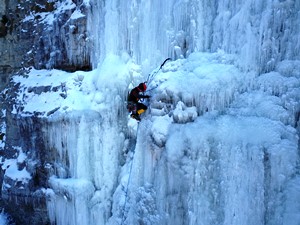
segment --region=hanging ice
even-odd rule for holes
[[[94,63],[96,67],[98,60],[103,61],[107,54],[120,54],[125,51],[139,64],[143,64],[143,72],[148,73],[164,58],[170,57],[175,58],[182,58],[195,51],[205,51],[216,52],[219,48],[230,54],[238,54],[240,59],[236,62],[244,68],[262,71],[272,71],[278,62],[284,59],[294,60],[299,58],[300,49],[299,32],[299,11],[300,7],[298,1],[271,1],[249,0],[245,1],[217,0],[210,1],[188,0],[168,0],[164,1],[154,0],[150,2],[145,0],[118,1],[114,0],[104,3],[91,0],[92,13],[89,19],[90,23],[90,32],[94,40]]]

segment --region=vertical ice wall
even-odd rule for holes
[[[54,163],[49,166],[53,172],[54,176],[49,179],[49,184],[53,191],[49,193],[48,210],[51,222],[54,224],[106,224],[111,215],[112,202],[111,198],[117,185],[120,171],[125,143],[125,126],[128,114],[124,114],[125,107],[124,97],[127,92],[128,74],[127,64],[117,56],[112,56],[107,58],[99,69],[89,73],[84,79],[79,92],[76,93],[73,86],[69,84],[70,92],[73,88],[73,95],[80,99],[83,109],[60,113],[55,114],[49,117],[49,123],[44,129],[44,139],[47,143],[46,148],[54,152]],[[88,98],[87,102],[84,97]]]
[[[169,56],[174,56],[174,58],[183,57],[189,49],[188,31],[190,28],[190,18],[191,9],[185,1],[150,1],[118,1],[114,0],[103,3],[96,1],[91,1],[92,11],[89,21],[90,33],[92,34],[95,45],[94,58],[93,56],[94,67],[99,61],[102,62],[106,55],[111,53],[116,54],[120,54],[126,52],[139,64],[143,64],[147,72],[154,68],[157,62]]]
[[[297,162],[297,147],[292,132],[275,123],[270,126],[270,120],[250,118],[245,122],[243,117],[238,121],[231,117],[225,117],[215,120],[198,120],[195,124],[179,125],[170,125],[167,142],[160,151],[147,137],[142,144],[137,146],[131,183],[130,196],[127,200],[131,203],[126,216],[126,224],[134,224],[141,220],[146,224],[273,224],[284,224],[297,218],[296,214],[292,214],[287,208],[292,202],[287,202],[282,199],[290,195],[286,189],[292,175]],[[254,138],[250,140],[246,138],[250,129],[262,138]],[[285,135],[288,139],[280,139],[278,131]],[[291,213],[290,218],[285,218],[285,209],[287,214]],[[265,142],[265,138],[269,138],[270,142]],[[238,123],[243,125],[236,127]],[[275,130],[273,125],[278,126]],[[254,124],[250,127],[248,123]],[[282,173],[286,175],[277,175]]]
[[[214,21],[213,39],[212,50],[219,48],[223,49],[227,52],[241,55],[242,64],[251,69],[258,69],[259,72],[264,71],[269,71],[275,68],[276,63],[284,59],[299,59],[299,49],[300,51],[299,34],[300,30],[298,25],[300,4],[299,1],[280,1],[276,0],[264,1],[225,1],[219,1],[217,15]]]
[[[146,115],[139,124],[134,155],[127,158],[127,163],[122,169],[119,185],[113,197],[113,213],[108,224],[222,224],[226,225],[239,224],[299,224],[299,205],[298,200],[300,195],[299,180],[299,135],[296,129],[300,111],[299,96],[300,69],[297,62],[283,61],[274,72],[263,74],[257,78],[249,73],[243,73],[231,65],[226,65],[231,59],[218,54],[193,54],[186,60],[179,60],[164,67],[164,73],[160,73],[155,81],[160,85],[154,90],[150,106],[150,115]],[[202,107],[208,108],[207,112],[203,111]],[[249,87],[245,89],[240,88],[244,85]],[[206,102],[200,96],[205,96]]]
[[[287,1],[271,0],[266,1],[254,0],[227,0],[217,1],[181,0],[153,1],[141,0],[121,1],[115,0],[103,2],[91,0],[91,12],[89,20],[89,28],[94,43],[93,62],[95,68],[109,53],[119,54],[126,51],[139,64],[143,64],[143,70],[148,73],[163,58],[172,57],[173,59],[183,57],[194,51],[209,51],[214,52],[221,48],[228,53],[239,54],[241,59],[239,63],[244,69],[254,69],[258,71],[270,71],[274,69],[276,63],[284,59],[299,59],[300,45],[300,28],[298,23],[300,15],[300,3],[296,0]]]
[[[48,147],[57,152],[53,168],[55,177],[50,178],[49,183],[54,192],[50,197],[48,204],[48,209],[51,221],[57,224],[104,224],[108,218],[110,213],[110,198],[116,185],[117,174],[119,173],[119,158],[123,148],[124,136],[115,123],[119,123],[115,119],[111,122],[111,117],[105,118],[99,114],[93,111],[86,111],[85,113],[79,112],[72,113],[62,118],[55,118],[47,127],[45,140],[49,140]]]
[[[92,40],[94,44],[93,61],[94,67],[100,66],[110,54],[123,55],[128,54],[136,63],[141,64],[144,72],[149,73],[162,58],[171,57],[175,59],[184,57],[195,51],[216,51],[221,48],[226,52],[236,54],[240,57],[239,65],[244,69],[254,69],[258,71],[271,71],[277,62],[283,59],[299,59],[299,25],[298,27],[300,4],[296,1],[212,1],[145,1],[116,1],[91,1],[91,13],[89,19],[89,27]],[[179,128],[174,124],[172,138],[163,145],[165,152],[161,161],[156,161],[161,153],[155,149],[146,135],[138,135],[136,160],[131,190],[135,190],[135,195],[129,197],[129,216],[126,222],[130,224],[140,222],[148,224],[161,222],[177,224],[198,224],[201,217],[206,224],[223,222],[227,224],[240,224],[246,216],[247,222],[260,224],[270,219],[272,212],[267,213],[268,218],[264,218],[265,214],[255,208],[257,204],[267,205],[258,189],[272,184],[263,182],[265,177],[258,176],[257,186],[251,181],[252,177],[247,177],[249,185],[245,185],[240,177],[236,181],[236,169],[241,169],[243,175],[250,168],[257,172],[265,169],[262,159],[268,161],[271,149],[288,143],[281,143],[281,138],[275,138],[265,155],[261,153],[264,149],[263,139],[257,150],[255,140],[244,142],[243,132],[232,137],[238,144],[226,143],[226,137],[217,138],[211,133],[202,133],[204,139],[196,143],[187,138],[179,142],[179,153],[173,152],[172,141],[182,139],[182,134],[189,136],[189,129]],[[84,224],[105,224],[110,217],[112,208],[124,205],[112,204],[111,199],[116,183],[119,166],[117,157],[124,141],[118,122],[118,115],[110,115],[111,111],[105,110],[100,112],[104,119],[100,123],[91,125],[84,116],[78,120],[71,137],[75,152],[69,153],[62,150],[62,154],[69,154],[70,162],[64,162],[70,166],[70,177],[76,179],[66,183],[58,179],[49,180],[56,191],[54,203],[50,208],[52,219],[60,224],[67,223],[67,218],[61,217],[62,211],[55,212],[56,209],[68,208],[68,203],[72,210],[65,214],[75,216],[74,221],[80,221]],[[222,117],[216,122],[213,117],[210,125],[204,124],[209,131],[215,126],[226,131],[231,130],[231,117]],[[255,209],[248,216],[246,212],[235,212],[234,210],[243,198],[257,194],[259,199],[245,199],[247,207]],[[111,84],[101,85],[101,78],[97,90],[104,90],[105,96],[111,98],[111,89],[118,93]],[[92,141],[96,147],[88,147],[96,155],[86,157],[85,149]],[[75,197],[83,188],[85,196],[80,202]],[[99,163],[90,168],[86,164],[98,159]],[[124,203],[123,189],[114,195],[120,194],[120,202]],[[271,192],[268,197],[277,199],[283,197]],[[94,139],[99,130],[108,131],[98,138]],[[109,76],[110,72],[100,70],[99,76]],[[127,180],[123,181],[121,176],[121,185],[117,188],[124,189]],[[237,192],[236,199],[228,199],[226,195],[233,196]],[[267,128],[267,122],[253,120],[255,124],[262,122]],[[282,188],[281,182],[271,187]],[[125,209],[113,209],[114,214]],[[154,179],[158,176],[169,179]],[[242,189],[233,187],[232,182]],[[295,140],[291,137],[287,137],[288,141]],[[142,147],[146,142],[147,150]],[[284,162],[295,162],[289,159]],[[235,161],[242,160],[245,164]],[[296,146],[291,146],[293,152]],[[273,174],[263,174],[269,177]],[[200,120],[199,128],[203,125]],[[89,142],[85,139],[92,137]],[[138,221],[143,217],[145,221]],[[61,145],[58,149],[65,148]],[[110,106],[110,102],[104,102]],[[56,144],[62,144],[57,140]],[[227,166],[233,163],[233,167]],[[178,184],[178,180],[184,181]],[[274,204],[278,204],[274,199]]]

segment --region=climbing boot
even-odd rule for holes
[[[131,118],[138,120],[136,121],[141,121],[141,117],[140,119],[139,115],[135,114],[131,114]]]

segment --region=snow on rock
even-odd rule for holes
[[[72,14],[70,18],[70,20],[75,20],[82,17],[86,17],[86,15],[82,14],[82,12],[78,9],[76,9]]]
[[[78,94],[85,91],[82,82],[86,73],[82,72],[68,73],[63,71],[53,70],[39,70],[31,69],[29,74],[25,77],[19,76],[14,76],[14,83],[21,83],[22,87],[19,89],[20,91],[17,101],[16,107],[13,113],[26,114],[34,112],[38,112],[42,115],[46,116],[46,114],[57,108],[61,111],[76,110],[84,109],[89,106],[88,99],[79,99]],[[92,77],[90,73],[87,77]]]
[[[59,70],[37,70],[33,68],[29,68],[29,73],[25,76],[14,76],[14,83],[21,85],[16,101],[14,114],[27,115],[31,114],[35,112],[42,116],[46,117],[55,113],[66,112],[89,109],[92,110],[102,110],[107,108],[107,104],[113,102],[124,110],[124,99],[130,84],[130,78],[140,80],[134,64],[125,57],[122,58],[117,56],[111,55],[104,61],[100,69],[97,69],[90,72],[78,71],[71,73]],[[111,93],[111,96],[106,96],[106,93]],[[118,67],[110,66],[112,65],[118,65]],[[138,85],[138,81],[134,84]]]
[[[1,163],[1,171],[3,171],[2,190],[1,188],[2,195],[2,199],[9,201],[10,198],[15,195],[17,200],[19,196],[20,203],[23,199],[22,196],[27,196],[38,194],[31,191],[32,182],[34,175],[32,172],[32,168],[34,168],[36,161],[30,160],[22,149],[22,148],[14,146],[13,148],[16,154],[12,155],[5,155],[6,151],[2,150]]]
[[[26,165],[25,161],[27,157],[25,153],[18,147],[14,148],[17,150],[17,157],[11,158],[12,159],[7,159],[3,162],[1,164],[2,170],[4,170],[6,172],[4,173],[5,179],[14,180],[12,181],[17,182],[19,181],[24,184],[25,183],[26,183],[32,178],[30,174],[27,170],[25,165]]]

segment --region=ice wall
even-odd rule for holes
[[[124,151],[126,150],[127,136],[126,128],[127,114],[125,114],[126,107],[124,97],[127,92],[127,83],[130,75],[128,67],[131,68],[131,64],[126,57],[122,59],[116,56],[110,56],[105,60],[100,68],[90,73],[83,74],[79,72],[75,81],[69,79],[66,83],[68,90],[68,95],[62,103],[67,105],[60,108],[63,110],[49,117],[49,125],[45,128],[45,135],[44,140],[47,140],[47,148],[56,153],[53,166],[53,176],[49,180],[49,185],[53,191],[49,196],[49,200],[47,204],[50,220],[54,224],[106,224],[111,215],[112,199],[111,199],[117,186],[121,165],[124,164]],[[77,89],[78,82],[77,77],[81,77],[79,86]],[[76,110],[68,108],[73,107],[77,108]]]
[[[97,113],[92,111],[86,111],[86,113],[79,112],[68,115],[64,118],[54,118],[47,128],[45,140],[49,141],[48,148],[57,151],[57,156],[53,168],[55,170],[54,177],[50,178],[49,183],[54,192],[49,195],[48,207],[50,220],[53,224],[104,224],[109,216],[110,199],[116,184],[117,175],[119,172],[119,156],[123,148],[124,139],[124,135],[115,124],[119,121],[113,122]]]
[[[149,114],[144,116],[138,127],[135,150],[131,152],[122,171],[119,185],[114,194],[113,213],[108,224],[222,224],[226,225],[239,224],[299,224],[299,200],[300,195],[299,180],[299,137],[298,129],[300,105],[299,92],[300,76],[298,62],[286,61],[281,63],[274,72],[267,73],[257,77],[250,73],[245,73],[231,65],[231,57],[221,53],[213,54],[193,53],[185,60],[177,60],[166,65],[153,82],[157,88],[152,91]]]
[[[89,75],[79,73],[77,77],[55,86],[55,82],[64,81],[65,75],[60,74],[59,79],[51,79],[50,91],[55,92],[52,97],[41,93],[33,95],[35,82],[22,89],[22,103],[15,113],[22,115],[22,110],[28,110],[28,106],[47,105],[52,98],[62,103],[61,107],[41,113],[49,117],[49,124],[43,128],[44,139],[48,149],[54,152],[53,177],[49,178],[48,207],[49,216],[52,224],[240,224],[244,222],[248,224],[293,224],[298,218],[299,178],[297,168],[298,159],[297,150],[298,135],[295,129],[299,120],[299,60],[299,18],[300,5],[298,1],[198,1],[194,0],[144,1],[100,1],[92,0],[83,2],[88,9],[88,38],[83,40],[93,43],[92,61],[95,70]],[[152,85],[158,88],[153,92],[148,117],[143,118],[136,134],[134,128],[127,125],[124,102],[128,87],[142,81],[149,72],[168,56],[179,60],[164,69]],[[133,71],[138,67],[127,68],[123,65],[131,59],[142,67],[141,71]],[[196,55],[191,52],[215,52],[221,49],[221,54]],[[48,79],[55,75],[46,73],[42,78]],[[258,79],[254,75],[258,72],[265,72]],[[40,113],[39,109],[33,108],[30,113]],[[77,103],[81,107],[77,109],[71,108]],[[124,151],[129,154],[124,163]],[[276,66],[280,60],[290,59]],[[223,51],[235,56],[222,55]]]
[[[234,65],[237,57],[220,51],[216,53],[191,53],[188,58],[167,62],[148,85],[151,98],[148,103],[149,109],[138,125],[126,112],[126,97],[128,88],[143,80],[139,67],[131,61],[127,54],[106,57],[99,68],[91,72],[78,71],[72,74],[56,70],[29,70],[27,76],[14,76],[18,89],[12,110],[13,118],[21,118],[16,125],[16,130],[12,130],[12,122],[6,131],[10,133],[20,130],[20,139],[16,139],[13,146],[23,146],[19,153],[20,159],[6,158],[11,164],[10,170],[4,165],[6,175],[16,170],[18,160],[32,175],[37,170],[39,187],[47,197],[47,208],[51,224],[229,224],[280,224],[292,224],[299,219],[298,200],[300,191],[298,143],[299,139],[300,84],[299,61],[282,61],[274,71],[257,76],[254,71],[244,72]],[[5,185],[1,193],[10,193],[12,186]]]
[[[241,55],[239,63],[244,69],[254,69],[260,72],[272,71],[275,67],[276,63],[284,59],[299,59],[300,45],[299,37],[300,33],[299,22],[300,3],[296,0],[287,1],[271,0],[266,1],[254,0],[227,0],[217,1],[181,0],[153,1],[141,0],[121,1],[115,0],[104,2],[91,0],[91,12],[88,25],[94,44],[93,60],[94,67],[110,53],[119,54],[124,51],[134,58],[138,64],[142,64],[144,72],[148,73],[160,61],[164,58],[170,57],[174,59],[184,57],[195,51],[203,51],[214,52],[221,49],[228,53]]]
[[[287,78],[283,84],[281,75],[267,73],[273,71],[281,60],[291,60],[294,68],[299,59],[300,41],[299,16],[300,6],[299,1],[224,0],[220,1],[175,0],[165,1],[118,1],[100,2],[91,0],[92,13],[89,22],[95,51],[92,60],[95,68],[111,53],[120,55],[126,52],[136,63],[142,65],[142,74],[147,74],[165,58],[178,59],[188,57],[193,52],[216,52],[221,49],[226,53],[234,54],[236,58],[219,59],[218,63],[234,64],[243,71],[251,71],[255,73],[265,73],[259,80],[252,80],[238,72],[222,66],[210,70],[205,68],[212,58],[202,64],[197,69],[185,68],[180,82],[172,90],[172,84],[158,82],[161,88],[157,101],[151,103],[151,116],[159,117],[140,124],[134,159],[128,160],[122,171],[118,188],[114,194],[113,214],[108,223],[143,224],[259,224],[290,223],[287,211],[290,202],[281,199],[293,199],[287,192],[299,178],[292,179],[297,162],[297,136],[295,131],[287,126],[296,126],[298,119],[299,105],[292,103],[299,100],[296,94],[286,98],[285,91],[297,87],[296,82],[291,86]],[[216,79],[202,78],[216,71],[220,73]],[[186,76],[194,73],[202,79],[190,81]],[[199,90],[188,90],[194,81]],[[196,117],[208,112],[210,116],[200,119]],[[127,180],[131,180],[128,193],[126,190]],[[201,60],[193,56],[188,60]],[[133,162],[132,175],[128,175]],[[236,74],[234,78],[225,72]],[[296,212],[291,215],[297,220]],[[293,189],[293,193],[298,193],[297,189]],[[184,124],[193,121],[195,124]],[[167,118],[171,113],[172,119]]]
[[[8,96],[12,103],[7,118],[8,129],[1,124],[1,132],[6,131],[6,156],[1,151],[3,176],[2,197],[5,193],[6,199],[14,197],[19,201],[23,197],[29,199],[28,205],[32,204],[30,197],[34,200],[34,193],[39,192],[44,204],[38,203],[39,212],[45,209],[43,217],[45,222],[38,221],[33,215],[27,215],[26,220],[17,213],[13,216],[27,224],[34,220],[40,224],[50,223],[55,224],[105,224],[111,215],[112,202],[111,198],[118,183],[120,168],[124,163],[124,154],[128,140],[127,117],[125,99],[131,78],[140,79],[140,75],[138,67],[132,63],[127,55],[120,57],[112,55],[105,60],[100,68],[91,72],[78,71],[70,73],[59,70],[37,70],[29,68],[26,76],[15,75],[13,79],[15,89],[7,91],[15,96]],[[19,183],[24,180],[19,190],[14,183]],[[18,179],[12,176],[12,172],[19,174]],[[9,145],[15,151],[9,154]],[[47,222],[47,213],[47,209],[49,217]],[[16,197],[15,192],[20,193]],[[3,144],[1,139],[1,149]]]

